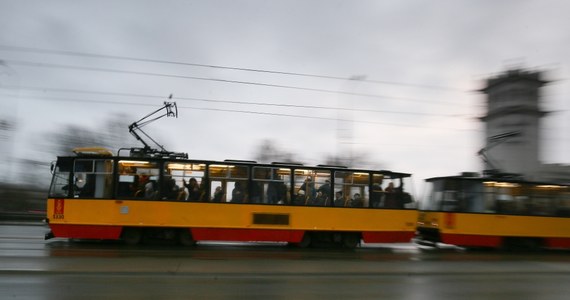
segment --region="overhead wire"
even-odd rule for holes
[[[351,92],[274,84],[268,83],[193,76],[136,71],[106,68],[69,65],[18,60],[3,60],[3,62],[13,65],[48,68],[55,68],[138,75],[167,77],[173,78],[212,81],[216,82],[240,84],[318,92],[387,99],[391,99],[447,105],[456,103],[382,95]],[[96,58],[100,58],[146,62],[172,64],[233,70],[275,74],[355,81],[373,83],[423,87],[441,89],[447,89],[443,87],[372,80],[361,78],[345,78],[333,76],[279,71],[201,64],[120,56],[45,49],[0,45],[0,50],[54,54]],[[335,108],[322,106],[271,103],[198,98],[182,97],[176,97],[180,100],[246,105],[267,106],[348,111],[367,112],[424,116],[460,117],[463,115],[441,114],[414,112],[405,112],[371,109],[366,109],[339,107]],[[342,121],[342,119],[313,116],[290,115],[286,114],[251,111],[210,108],[182,107],[194,109],[256,114],[329,120]],[[59,89],[59,91],[68,91],[106,95],[132,96],[154,98],[163,98],[162,96],[158,96],[124,93],[118,93],[94,91],[84,91],[68,89]],[[409,127],[424,127],[404,124],[394,124],[370,121],[354,120],[343,120],[360,123],[376,124]],[[124,103],[100,100],[92,100],[87,102],[95,103],[141,105],[138,103]],[[58,98],[64,101],[72,101],[74,100]],[[57,100],[53,96],[51,100]],[[51,97],[43,97],[46,99]]]
[[[363,77],[358,78],[352,77],[345,77],[317,74],[271,70],[255,68],[250,68],[229,66],[206,64],[155,59],[126,56],[101,54],[64,50],[58,50],[29,47],[5,45],[0,45],[0,50],[58,55],[95,58],[99,58],[130,61],[155,63],[199,67],[230,70],[272,74],[306,77],[339,80],[347,80],[378,84],[425,88],[430,89],[444,90],[460,92],[464,92],[464,90],[458,88],[443,86],[409,83],[381,80],[367,79]]]
[[[376,94],[361,93],[344,91],[313,88],[285,85],[273,84],[260,82],[232,80],[226,79],[194,76],[171,74],[148,72],[95,67],[79,66],[60,64],[36,62],[17,60],[4,59],[3,61],[11,65],[16,65],[32,67],[49,68],[54,68],[74,70],[78,70],[113,73],[150,76],[183,79],[217,82],[235,84],[240,84],[265,87],[277,88],[334,94],[338,94],[381,99],[390,99],[442,105],[457,105],[457,102],[434,101],[423,99],[382,95]]]
[[[213,99],[175,96],[176,100],[189,101],[197,101],[211,103],[219,103],[245,105],[262,106],[274,107],[315,109],[360,112],[379,113],[409,115],[424,116],[453,117],[466,117],[466,114],[452,114],[430,113],[403,111],[398,111],[382,110],[366,108],[357,108],[337,107],[310,105],[287,104],[277,103],[261,102]],[[20,86],[7,86],[5,87],[33,91],[47,91],[69,93],[76,93],[111,96],[134,97],[147,98],[164,99],[164,96],[134,93],[110,92],[76,89],[54,88],[42,87]]]
[[[358,123],[399,127],[420,128],[427,128],[445,130],[468,131],[480,131],[475,129],[446,128],[440,127],[413,125],[397,123],[382,122],[376,121],[356,120],[330,117],[310,116],[304,115],[266,112],[247,110],[224,109],[220,108],[209,108],[189,106],[178,106],[179,109],[187,109],[207,111],[227,112],[234,113],[240,113],[271,116],[286,117],[292,117],[296,118],[320,120],[334,121]],[[131,102],[113,101],[101,100],[85,99],[67,98],[43,96],[25,95],[20,95],[20,97],[58,101],[62,101],[86,103],[98,103],[105,104],[124,105],[147,106],[151,106],[155,107],[156,105],[152,104]]]

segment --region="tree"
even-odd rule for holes
[[[371,162],[369,159],[370,155],[364,152],[357,152],[350,155],[343,156],[339,155],[330,155],[326,157],[325,164],[332,165],[341,166],[345,166],[351,168],[364,168],[381,169],[382,163]]]
[[[279,162],[298,162],[295,157],[295,155],[289,152],[282,150],[278,149],[275,142],[269,139],[264,139],[261,143],[258,150],[255,156],[256,161],[263,163],[269,163],[278,161]]]
[[[74,124],[65,125],[62,130],[49,134],[51,137],[52,144],[48,146],[53,154],[58,155],[67,155],[71,154],[74,148],[83,147],[93,147],[95,146],[108,148],[114,152],[121,148],[134,145],[137,141],[129,134],[128,129],[129,124],[126,120],[131,119],[123,114],[115,114],[102,123],[104,129],[93,129]]]

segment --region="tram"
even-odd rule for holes
[[[437,245],[441,243],[470,248],[486,247],[491,248],[570,248],[570,187],[566,185],[528,181],[516,176],[496,174],[481,176],[475,173],[465,173],[458,176],[439,177],[426,179],[431,191],[426,199],[420,203],[415,241],[423,245]]]
[[[229,160],[217,161],[188,159],[187,154],[167,151],[140,128],[163,117],[177,117],[176,102],[164,102],[164,106],[130,125],[129,130],[145,147],[120,149],[116,155],[104,148],[78,148],[74,150],[75,156],[60,156],[52,167],[53,175],[47,202],[47,221],[51,229],[45,238],[108,239],[121,239],[130,244],[136,244],[147,238],[174,239],[187,246],[201,241],[288,242],[304,247],[323,242],[342,245],[351,248],[355,247],[362,241],[370,243],[409,242],[414,235],[417,212],[414,200],[409,190],[411,186],[411,174],[379,170],[351,169],[345,167],[321,165],[312,166],[290,163],[261,164],[254,161]],[[151,140],[158,148],[152,148],[143,136]]]
[[[352,248],[362,242],[371,243],[409,242],[414,235],[417,212],[411,192],[411,174],[379,170],[355,169],[327,165],[308,166],[290,163],[263,164],[250,161],[227,160],[223,161],[193,160],[178,156],[139,155],[133,150],[127,155],[114,155],[104,148],[77,148],[74,156],[59,156],[53,167],[53,175],[47,203],[47,219],[51,231],[45,238],[103,239],[122,240],[130,244],[136,244],[148,237],[174,239],[185,245],[191,245],[198,241],[289,242],[303,247],[325,242]]]

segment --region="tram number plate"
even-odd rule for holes
[[[54,204],[54,210],[53,219],[64,219],[65,202],[64,199],[55,199]]]

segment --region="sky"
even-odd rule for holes
[[[169,150],[189,153],[192,159],[254,159],[262,140],[270,140],[276,148],[291,154],[309,166],[324,163],[328,156],[352,154],[366,162],[361,166],[411,173],[418,179],[456,174],[465,171],[481,171],[483,165],[476,153],[484,144],[483,124],[478,118],[485,114],[485,96],[477,91],[483,87],[486,79],[512,68],[540,70],[551,83],[542,90],[541,109],[554,112],[543,121],[541,160],[550,163],[570,163],[570,102],[570,30],[570,2],[562,0],[503,0],[305,1],[222,1],[58,1],[0,0],[0,119],[10,121],[12,130],[1,135],[3,169],[12,166],[7,162],[30,158],[49,161],[56,156],[42,149],[51,134],[71,124],[98,130],[110,116],[121,113],[134,121],[161,107],[164,101],[176,101],[179,112],[178,118],[164,118],[148,125],[148,132]],[[125,140],[125,147],[138,146],[134,140]]]

